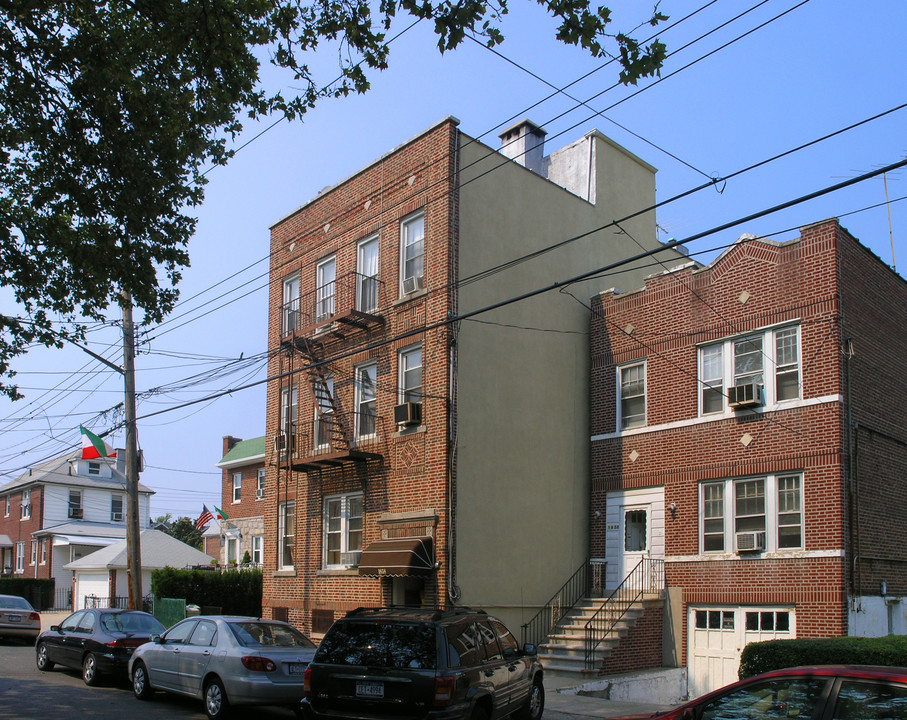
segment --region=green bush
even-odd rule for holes
[[[748,644],[742,651],[738,675],[742,679],[772,670],[796,666],[853,664],[907,667],[907,636],[887,636],[878,638],[842,637],[815,639],[774,640]]]
[[[178,570],[170,567],[152,571],[152,592],[156,598],[182,598],[189,604],[194,604],[203,607],[220,607],[221,613],[261,617],[262,573],[260,569],[246,569],[222,573],[209,570]]]
[[[20,578],[16,577],[12,578],[5,577],[0,579],[0,594],[13,595],[24,597],[39,611],[54,607],[54,595],[55,581],[51,579]]]

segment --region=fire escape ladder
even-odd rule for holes
[[[309,363],[306,371],[312,380],[316,416],[315,441],[316,447],[327,445],[333,450],[349,450],[352,446],[350,429],[344,421],[344,415],[337,405],[328,383],[319,354],[313,344],[307,342],[304,354]]]

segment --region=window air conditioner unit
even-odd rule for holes
[[[122,521],[123,519],[123,513],[121,512],[112,512],[111,516],[111,520],[114,521]]]
[[[736,533],[736,549],[738,553],[751,552],[760,552],[765,550],[765,545],[766,535],[764,531],[750,531],[748,532],[740,532]]]
[[[274,450],[282,453],[286,452],[287,446],[287,433],[283,432],[279,432],[275,437],[274,444]]]
[[[394,407],[394,420],[396,424],[405,426],[416,425],[421,422],[421,415],[422,403],[405,402]]]
[[[728,387],[728,405],[732,408],[745,408],[762,406],[762,386],[754,382]]]
[[[405,277],[403,280],[403,290],[404,294],[409,294],[421,289],[424,287],[424,277],[420,275],[421,276],[415,276]]]
[[[83,509],[79,508],[70,508],[68,516],[73,519],[83,519]]]
[[[341,553],[341,564],[348,566],[358,566],[360,562],[361,558],[361,551],[355,551],[353,552],[349,552]]]
[[[259,499],[263,499],[264,497],[264,490],[262,489],[257,489],[256,492],[256,498]]]

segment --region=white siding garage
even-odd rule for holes
[[[95,596],[105,599],[105,605],[110,593],[109,586],[109,572],[105,570],[103,571],[76,571],[75,576],[74,601],[74,610],[82,609],[87,607],[85,598],[88,596]]]
[[[714,607],[690,606],[688,614],[688,672],[689,698],[695,698],[737,680],[741,651],[748,643],[776,639],[795,638],[795,613],[791,608],[775,607]]]

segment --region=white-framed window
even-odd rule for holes
[[[239,563],[239,539],[231,536],[227,536],[225,546],[225,563]]]
[[[400,350],[399,357],[399,375],[398,384],[399,390],[398,401],[403,402],[422,403],[423,373],[422,344]]]
[[[111,497],[111,521],[116,522],[124,521],[124,496],[119,494],[113,494]]]
[[[283,280],[283,286],[281,322],[282,335],[290,334],[299,328],[300,281],[297,273]]]
[[[68,517],[74,519],[83,519],[82,493],[80,490],[69,490],[68,507]]]
[[[40,564],[45,566],[47,559],[47,547],[48,541],[46,537],[41,540],[41,555]]]
[[[38,540],[32,540],[31,543],[30,565],[34,566],[37,564],[38,548]]]
[[[804,549],[803,480],[800,473],[786,473],[761,477],[702,482],[700,486],[700,545],[703,553],[732,553],[737,552],[740,534],[746,535],[750,545],[762,546],[766,552]],[[755,539],[749,538],[750,534],[755,534]]]
[[[5,517],[9,517],[10,515],[11,503],[11,496],[7,495],[5,499]]]
[[[335,312],[336,278],[336,257],[331,257],[319,262],[316,267],[316,295],[315,322],[321,322],[327,320],[333,316]]]
[[[322,378],[315,378],[313,387],[315,396],[314,421],[314,441],[315,447],[321,449],[330,447],[334,419],[333,414],[334,410],[333,403],[334,380],[332,375],[326,375]]]
[[[420,212],[405,218],[401,223],[401,248],[400,252],[401,272],[401,295],[406,295],[414,292],[424,287],[425,229],[425,219],[424,212]]]
[[[284,439],[282,447],[285,451],[293,452],[295,446],[295,442],[297,425],[298,403],[298,391],[297,386],[293,385],[292,387],[281,389],[280,422],[279,432],[284,434]]]
[[[24,573],[25,567],[25,541],[16,542],[16,556],[15,573],[20,574]]]
[[[618,401],[618,430],[646,426],[646,362],[637,362],[617,367],[617,379]]]
[[[324,498],[324,554],[323,561],[324,567],[345,567],[344,554],[362,551],[363,509],[363,493],[352,493]]]
[[[88,462],[88,474],[95,476],[100,476],[101,472],[101,464],[98,462]]]
[[[296,527],[295,516],[295,502],[288,502],[279,504],[278,517],[278,569],[288,570],[293,569],[294,565],[295,531]]]
[[[699,347],[698,354],[700,415],[724,412],[728,407],[727,397],[730,387],[754,383],[759,391],[762,404],[770,406],[783,401],[799,399],[801,395],[800,327],[796,325],[767,329]]]
[[[255,535],[252,537],[251,548],[251,557],[254,564],[259,566],[263,564],[264,535]]]
[[[256,500],[260,500],[264,498],[265,488],[266,468],[259,468],[257,472]]]
[[[242,472],[234,472],[233,475],[233,503],[238,503],[241,501],[242,481]]]
[[[360,242],[357,249],[357,310],[364,312],[371,312],[377,309],[379,300],[378,293],[379,283],[378,279],[379,273],[379,238],[377,234]]]
[[[377,362],[371,362],[355,367],[355,379],[356,437],[361,438],[374,436],[376,432],[377,414],[377,394],[376,390]]]
[[[22,497],[20,509],[20,520],[31,519],[31,491],[27,489],[22,491]]]

